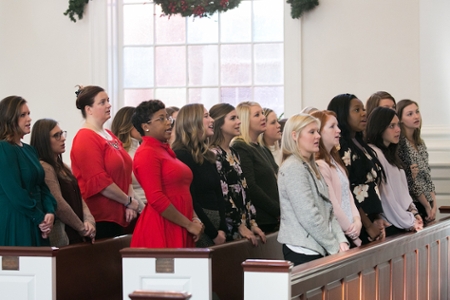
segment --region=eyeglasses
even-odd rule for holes
[[[171,125],[172,124],[174,123],[174,119],[171,116],[167,115],[165,117],[161,116],[158,118],[151,120],[150,120],[146,123],[149,124],[153,121],[158,121],[162,122],[169,121]]]
[[[67,136],[67,131],[62,131],[58,132],[51,136],[54,138],[58,141],[60,141],[62,137],[66,138]]]

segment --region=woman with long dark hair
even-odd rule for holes
[[[40,161],[45,173],[45,181],[51,192],[57,202],[56,219],[54,227],[50,235],[50,245],[58,247],[83,242],[86,237],[93,241],[96,233],[95,224],[95,220],[86,204],[82,198],[78,183],[68,166],[63,163],[62,159],[62,155],[65,151],[65,144],[67,132],[62,130],[56,121],[51,119],[39,119],[33,126],[30,143],[37,150]]]
[[[341,94],[334,97],[330,102],[328,106],[328,110],[335,112],[341,131],[339,154],[348,172],[351,191],[356,205],[359,210],[363,227],[361,231],[360,238],[363,244],[384,237],[384,229],[385,223],[380,214],[383,212],[378,186],[384,175],[381,165],[372,149],[363,140],[363,133],[366,128],[367,123],[366,114],[363,103],[354,94]]]
[[[265,243],[265,234],[258,226],[255,219],[255,209],[248,196],[248,186],[240,164],[239,154],[230,145],[231,139],[240,134],[240,126],[241,122],[238,117],[235,109],[232,105],[225,103],[220,103],[213,106],[210,110],[210,114],[214,121],[214,132],[210,142],[210,148],[216,155],[216,166],[220,177],[225,206],[225,218],[230,237],[230,239],[235,240],[241,238],[246,238],[255,245],[257,245],[256,235],[260,236],[261,240]]]
[[[383,107],[378,107],[374,109],[369,117],[366,132],[366,139],[372,149],[374,149],[386,175],[380,184],[380,191],[383,208],[383,217],[391,225],[386,227],[386,237],[409,230],[417,231],[422,229],[423,223],[421,218],[408,192],[408,186],[405,173],[403,169],[402,164],[397,154],[397,148],[401,131],[399,121],[395,111],[391,109]]]

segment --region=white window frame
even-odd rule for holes
[[[124,101],[119,90],[119,83],[122,77],[118,70],[118,56],[119,50],[117,45],[118,29],[117,23],[115,20],[118,16],[118,3],[114,0],[96,1],[90,1],[87,7],[87,13],[90,25],[91,39],[91,83],[99,85],[106,89],[113,105],[113,113],[123,106]],[[284,5],[284,116],[288,117],[301,111],[302,107],[301,52],[301,20],[291,18],[290,13],[290,5],[286,3]]]

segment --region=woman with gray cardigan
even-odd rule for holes
[[[318,152],[320,136],[319,132],[320,121],[310,115],[304,114],[298,114],[291,117],[286,123],[282,138],[283,161],[278,176],[278,182],[281,212],[281,222],[278,237],[278,241],[283,244],[283,257],[297,265],[317,259],[327,255],[349,250],[348,242],[342,230],[333,213],[333,207],[328,195],[327,186],[314,161],[314,154]]]

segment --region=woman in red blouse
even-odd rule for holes
[[[97,230],[96,239],[112,237],[123,234],[124,230],[137,215],[138,203],[132,196],[133,192],[131,184],[132,161],[129,155],[123,148],[121,143],[111,131],[103,128],[104,123],[111,117],[109,98],[103,88],[96,86],[80,87],[77,93],[76,107],[80,109],[85,120],[84,126],[79,130],[74,139],[71,151],[72,170],[79,183],[82,195],[96,221]]]
[[[190,186],[193,176],[191,170],[183,163],[177,159],[168,142],[171,136],[173,120],[166,112],[164,104],[158,100],[143,101],[137,108],[132,118],[132,123],[142,136],[142,143],[134,155],[133,170],[134,174],[144,190],[147,199],[147,203],[138,220],[131,242],[131,247],[164,248],[174,248],[195,247],[195,244],[203,230],[203,225],[194,213],[192,199],[190,192]]]

